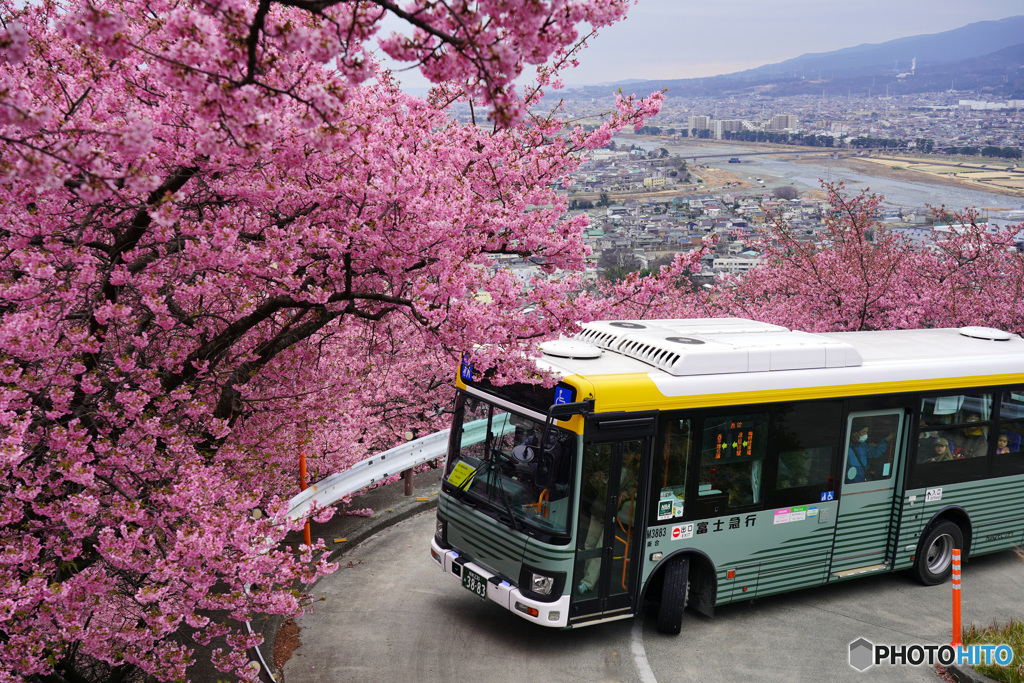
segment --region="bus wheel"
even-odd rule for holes
[[[689,557],[680,557],[671,561],[664,569],[661,600],[658,613],[657,624],[659,632],[676,635],[680,632],[687,595]]]
[[[962,548],[963,542],[963,536],[959,526],[949,521],[942,521],[930,527],[922,538],[912,571],[913,576],[924,585],[936,585],[942,583],[950,576],[952,567],[952,550]]]

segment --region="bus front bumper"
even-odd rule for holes
[[[543,626],[565,628],[568,624],[570,595],[564,595],[554,602],[543,602],[524,596],[517,587],[470,561],[463,561],[456,550],[440,548],[435,537],[431,542],[431,557],[446,574],[461,580],[465,568],[484,578],[486,582],[487,599],[492,601],[523,618]]]

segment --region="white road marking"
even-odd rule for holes
[[[636,668],[642,683],[657,683],[657,680],[649,664],[643,643],[642,637],[644,618],[644,611],[640,610],[634,618],[631,634],[631,650],[633,655]]]

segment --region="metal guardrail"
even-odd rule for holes
[[[290,500],[288,514],[291,519],[302,519],[308,517],[316,507],[321,509],[371,485],[411,469],[418,465],[446,455],[450,430],[446,429],[406,443],[357,463],[347,470],[330,476],[310,486]],[[462,445],[469,445],[483,441],[487,430],[487,418],[466,424],[463,429]],[[497,428],[501,435],[513,431],[516,427],[507,420],[504,425]]]
[[[291,519],[302,519],[309,516],[315,508],[324,508],[352,494],[393,475],[400,474],[418,465],[444,456],[447,451],[449,430],[444,430],[411,441],[359,462],[347,470],[330,476],[310,486],[290,500],[288,514]]]

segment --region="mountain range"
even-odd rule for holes
[[[669,97],[723,96],[749,94],[780,96],[807,94],[845,95],[850,94],[910,94],[951,90],[972,91],[1010,99],[1024,99],[1024,15],[999,20],[979,22],[945,32],[907,37],[877,44],[865,44],[823,53],[811,53],[777,63],[738,72],[711,77],[670,80],[629,80],[630,85],[640,83],[652,89],[667,89]]]

